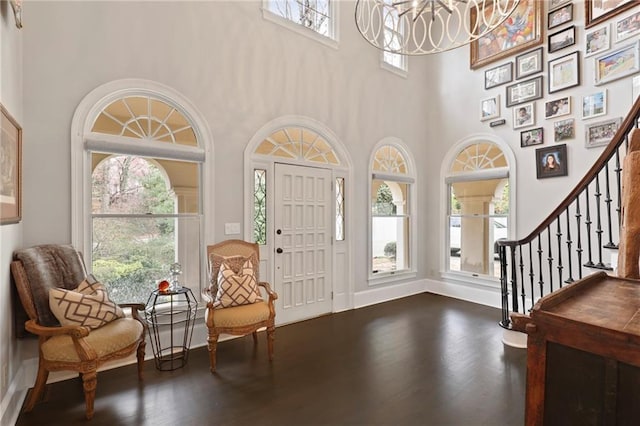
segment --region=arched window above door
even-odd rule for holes
[[[280,158],[300,160],[329,165],[340,165],[340,161],[338,156],[332,147],[323,137],[313,130],[306,128],[292,126],[279,129],[268,136],[255,148],[254,153],[259,155]]]

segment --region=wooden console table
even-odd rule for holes
[[[512,314],[514,329],[528,333],[526,406],[525,411],[526,425],[640,425],[640,281],[609,276],[603,271],[569,285],[539,300],[528,316]]]

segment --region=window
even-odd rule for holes
[[[370,274],[372,278],[394,275],[399,272],[407,272],[413,270],[413,263],[411,259],[413,253],[411,236],[413,232],[412,213],[412,193],[415,179],[409,173],[410,169],[407,160],[406,154],[394,145],[384,143],[375,150],[372,161],[371,200],[371,220],[370,247],[371,253]]]
[[[336,2],[331,0],[263,0],[264,4],[265,18],[284,25],[288,28],[306,35],[316,34],[321,36],[326,39],[332,40],[336,39],[335,23],[336,9]]]
[[[392,50],[400,49],[403,41],[404,26],[397,9],[394,7],[389,7],[384,10],[389,11],[385,14],[384,25],[384,42],[383,46]],[[406,75],[408,68],[408,60],[407,56],[394,53],[384,50],[382,53],[382,61],[386,68],[393,67],[389,70],[396,72],[403,71],[402,75]],[[385,3],[392,5],[392,0],[385,0]]]
[[[266,176],[266,169],[254,169],[254,213],[253,222],[254,242],[263,245],[267,245],[267,217],[266,213],[267,207],[266,199],[267,195]]]
[[[447,179],[448,197],[447,226],[448,230],[447,249],[447,271],[467,273],[478,276],[500,277],[497,240],[509,238],[510,189],[508,164],[504,153],[497,144],[486,142],[469,145],[460,151],[451,165]]]
[[[344,177],[337,177],[335,180],[335,198],[336,196],[335,205],[336,209],[335,216],[336,223],[335,226],[335,237],[336,241],[344,241],[345,239],[345,181]]]

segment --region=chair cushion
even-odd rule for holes
[[[214,307],[228,308],[253,303],[261,299],[257,285],[257,281],[251,261],[248,259],[243,263],[241,271],[237,274],[232,269],[226,261],[221,264],[218,274],[218,289],[214,303]]]
[[[86,275],[85,267],[80,253],[69,245],[41,245],[25,249],[17,250],[14,254],[14,258],[22,262],[29,284],[37,316],[37,322],[44,326],[58,326],[61,325],[49,308],[49,289],[58,288],[72,289],[77,287],[78,283],[82,281]]]
[[[49,300],[50,307],[53,313],[62,325],[76,325],[87,326],[92,329],[98,328],[118,318],[122,318],[125,316],[123,310],[116,304],[110,300],[107,294],[106,288],[90,274],[75,290],[57,289],[51,289]]]
[[[214,310],[214,327],[239,327],[259,323],[268,319],[270,315],[270,312],[268,302],[260,301],[255,303],[246,305]],[[209,314],[209,310],[207,310],[207,315]]]
[[[143,330],[142,324],[137,320],[130,318],[120,318],[92,331],[84,340],[96,351],[98,358],[102,358],[119,351],[133,344],[141,337]],[[80,360],[70,336],[62,335],[64,336],[56,336],[49,339],[41,345],[42,356],[49,361],[74,362],[79,362]]]

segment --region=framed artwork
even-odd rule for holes
[[[579,62],[579,52],[577,51],[550,61],[549,62],[548,76],[549,82],[548,92],[552,93],[572,87],[576,86],[580,84]]]
[[[535,112],[534,103],[528,103],[530,104],[521,105],[513,109],[513,128],[515,129],[530,126],[535,124]]]
[[[509,107],[533,100],[538,99],[542,97],[542,75],[534,78],[513,84],[506,87],[506,106]]]
[[[516,66],[516,80],[542,71],[543,69],[542,53],[543,49],[541,47],[532,51],[524,53],[520,55],[516,56],[515,62]]]
[[[640,11],[621,19],[616,22],[615,27],[615,41],[618,42],[631,37],[640,33]]]
[[[513,64],[514,63],[511,62],[495,67],[485,71],[485,89],[489,89],[504,84],[511,82],[513,79]]]
[[[551,10],[555,9],[560,6],[570,2],[573,0],[550,0],[549,3],[549,9]]]
[[[1,116],[0,155],[0,224],[18,223],[21,219],[22,197],[22,129],[4,107],[0,105]]]
[[[610,48],[610,37],[609,26],[608,24],[600,28],[587,32],[585,36],[586,45],[585,56],[589,56],[606,51]]]
[[[542,2],[535,0],[521,0],[509,18],[492,31],[471,43],[470,52],[470,69],[476,69],[541,44],[543,40],[541,31],[542,9]],[[471,8],[470,28],[482,28],[483,19],[479,19],[476,8]],[[488,7],[485,13],[492,14],[492,7]]]
[[[523,131],[520,133],[521,143],[521,147],[526,147],[541,144],[543,144],[543,127]]]
[[[572,118],[568,119],[557,121],[553,123],[554,131],[554,142],[560,142],[564,140],[573,139],[575,138],[575,120]]]
[[[482,100],[481,101],[481,121],[485,121],[499,117],[500,113],[499,94],[496,96]]]
[[[551,10],[548,14],[548,29],[551,29],[573,20],[573,5],[574,4],[570,3],[555,10]]]
[[[595,60],[595,85],[603,84],[635,73],[640,71],[640,41],[637,41],[632,44],[622,47],[598,57]]]
[[[566,144],[536,149],[536,170],[538,179],[553,177],[564,176],[568,175],[567,162],[567,155]]]
[[[563,30],[548,36],[548,48],[550,53],[551,53],[575,44],[575,26],[571,26]]]
[[[545,119],[548,119],[557,117],[567,115],[571,113],[571,96],[566,96],[558,99],[545,102]]]
[[[637,0],[609,0],[605,1],[601,0],[585,0],[585,29],[599,24],[637,5]]]
[[[23,24],[22,23],[22,0],[10,0],[10,1],[14,15],[15,21],[17,28],[22,28]]]
[[[617,131],[622,122],[622,118],[616,118],[595,123],[586,126],[585,131],[585,144],[586,148],[591,148],[599,146],[608,145]]]
[[[582,101],[582,119],[588,119],[604,115],[606,115],[607,111],[607,92],[608,91],[604,90],[590,95],[583,96]]]

